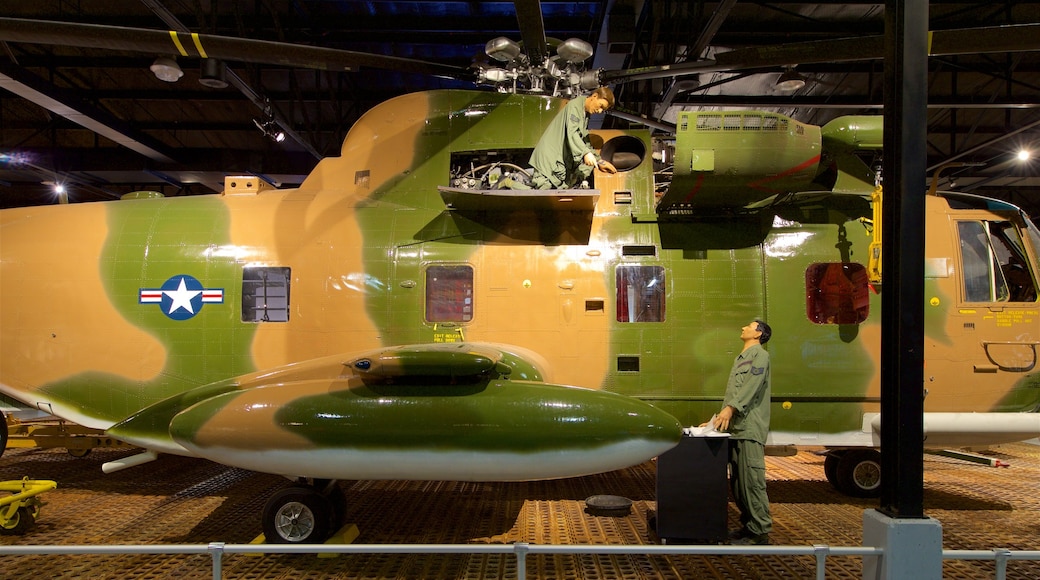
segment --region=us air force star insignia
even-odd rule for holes
[[[223,289],[207,289],[194,277],[187,275],[178,275],[167,280],[160,289],[140,289],[139,296],[139,304],[160,304],[161,311],[173,320],[186,320],[195,316],[201,310],[203,303],[223,303]]]
[[[760,375],[764,373],[765,367],[756,367],[752,366],[751,370],[751,374],[754,375]]]

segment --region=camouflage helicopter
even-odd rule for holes
[[[346,499],[337,479],[433,479],[510,481],[574,476],[626,467],[663,453],[679,440],[683,425],[698,424],[718,409],[740,326],[761,316],[774,328],[771,447],[781,452],[802,446],[827,447],[826,477],[846,493],[869,496],[879,490],[880,306],[885,284],[878,240],[881,197],[868,157],[880,149],[881,117],[843,117],[818,128],[772,112],[682,113],[673,135],[661,140],[646,129],[597,129],[592,141],[618,173],[595,172],[587,189],[506,191],[495,186],[524,165],[543,130],[568,98],[600,83],[674,72],[645,70],[614,73],[580,71],[581,43],[561,43],[552,64],[501,41],[507,64],[480,70],[478,81],[499,91],[441,90],[398,96],[368,111],[349,131],[338,157],[324,158],[297,189],[276,189],[254,176],[228,176],[221,195],[7,209],[0,218],[0,393],[144,449],[143,454],[104,466],[107,472],[138,465],[165,453],[197,457],[295,480],[268,500],[261,519],[268,542],[321,542],[343,522]],[[992,199],[933,191],[927,197],[925,427],[928,447],[983,445],[1026,439],[1040,435],[1040,375],[1035,367],[1040,334],[1040,232],[1016,206]],[[257,48],[208,36],[0,19],[0,39],[18,42],[61,42],[150,50],[154,40],[226,58]],[[793,62],[789,53],[745,58],[750,65]],[[718,61],[688,67],[694,71],[738,66]]]

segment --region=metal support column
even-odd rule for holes
[[[927,67],[928,5],[926,0],[887,0],[886,7],[884,150],[883,171],[884,189],[882,254],[886,272],[882,297],[881,402],[882,495],[881,510],[891,517],[922,518],[923,458],[923,370],[924,293],[923,288],[926,172]]]
[[[882,257],[886,272],[882,293],[881,408],[882,492],[880,510],[868,510],[864,515],[864,545],[884,548],[883,556],[864,558],[863,577],[879,580],[901,577],[936,580],[942,577],[941,525],[923,515],[924,275],[927,110],[928,0],[886,0],[886,13],[883,168],[884,186]]]

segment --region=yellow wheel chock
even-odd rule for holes
[[[6,492],[11,495],[0,496],[0,535],[22,535],[33,527],[44,503],[38,495],[44,492],[55,489],[57,485],[56,481],[46,480],[31,480],[26,477],[21,480],[0,481],[0,492]]]

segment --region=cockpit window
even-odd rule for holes
[[[1014,223],[1007,221],[958,221],[958,231],[961,249],[964,298],[966,302],[1035,302],[1037,298],[1035,275],[1031,270],[1023,242]]]
[[[1034,256],[1040,256],[1040,231],[1034,223],[1028,219],[1025,220],[1026,226],[1026,231],[1027,237],[1031,244]]]

